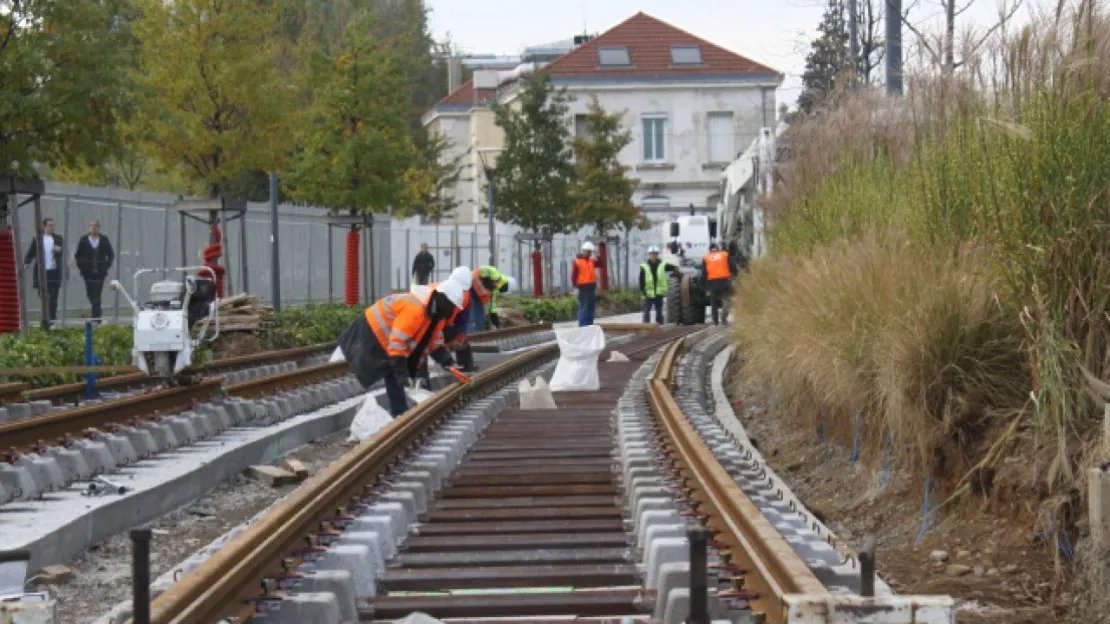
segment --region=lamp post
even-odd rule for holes
[[[496,266],[497,255],[496,250],[495,217],[495,194],[494,185],[495,163],[494,154],[499,153],[504,148],[496,147],[477,148],[478,155],[487,180],[488,188],[488,225],[489,247],[489,266]]]

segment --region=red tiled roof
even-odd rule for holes
[[[456,106],[461,105],[471,105],[483,103],[492,97],[495,92],[493,89],[481,89],[475,90],[473,84],[473,80],[469,80],[442,99],[437,105],[452,105]]]
[[[640,12],[588,42],[556,60],[544,68],[553,78],[594,77],[659,77],[701,75],[744,74],[760,75],[777,74],[775,70],[725,49],[644,13]],[[611,46],[627,46],[631,67],[601,67],[597,49]],[[671,61],[671,45],[699,45],[701,49],[702,63],[697,65],[674,66]]]

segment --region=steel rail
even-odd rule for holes
[[[325,363],[292,371],[274,374],[256,378],[227,386],[226,391],[227,395],[250,399],[261,398],[290,389],[313,384],[344,376],[350,373],[347,361]]]
[[[282,574],[281,561],[315,547],[314,535],[329,530],[331,522],[346,515],[346,509],[361,505],[366,491],[405,450],[425,436],[461,402],[486,393],[526,372],[540,362],[558,354],[556,345],[543,345],[494,366],[476,375],[467,386],[455,383],[391,422],[373,437],[357,446],[308,481],[206,561],[158,597],[152,604],[150,621],[154,624],[214,622],[224,617],[250,615],[254,607],[243,607],[249,599],[263,592],[264,579]]]
[[[30,448],[80,434],[87,429],[101,427],[110,423],[122,423],[136,417],[149,416],[159,413],[173,413],[189,408],[195,401],[202,401],[219,395],[222,382],[218,379],[206,379],[195,385],[170,388],[91,405],[80,406],[43,415],[0,424],[0,438],[5,448]]]
[[[653,412],[668,438],[667,442],[679,463],[695,498],[707,507],[709,527],[717,533],[715,539],[726,544],[731,567],[746,569],[744,590],[758,594],[748,601],[754,613],[762,612],[771,624],[785,624],[788,620],[787,595],[801,594],[818,598],[832,596],[826,588],[722,466],[680,408],[671,390],[674,380],[672,375],[685,341],[679,338],[665,349],[649,383],[649,394]]]

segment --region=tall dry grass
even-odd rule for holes
[[[738,287],[735,318],[750,374],[779,389],[785,400],[809,406],[845,428],[859,409],[873,441],[889,433],[901,447],[915,450],[914,466],[922,472],[952,468],[952,457],[974,462],[997,413],[1024,411],[1050,464],[1049,483],[1069,484],[1077,461],[1068,444],[1095,414],[1093,396],[1110,376],[1110,25],[1098,15],[1088,22],[1085,2],[1061,2],[1057,10],[1000,42],[950,80],[916,75],[906,98],[894,101],[872,92],[841,97],[826,113],[791,128],[792,156],[769,207],[772,260],[756,263]]]

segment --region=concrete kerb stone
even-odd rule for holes
[[[127,437],[131,444],[138,458],[143,459],[150,457],[159,451],[154,437],[150,431],[131,426],[124,426],[119,429],[119,433]]]
[[[0,485],[4,488],[6,497],[10,500],[30,500],[39,496],[40,492],[32,475],[28,468],[0,462]]]
[[[380,551],[384,559],[388,559],[396,555],[399,546],[403,541],[406,533],[395,533],[392,515],[385,513],[377,513],[372,511],[366,514],[358,516],[348,525],[347,530],[362,533],[374,533],[379,537]]]
[[[321,593],[333,595],[339,608],[338,617],[338,622],[354,622],[358,620],[358,614],[353,575],[347,570],[318,570],[304,575],[295,591],[298,594],[308,594]]]
[[[388,548],[383,537],[380,533],[372,531],[354,531],[349,529],[335,538],[334,544],[358,544],[368,547],[372,569],[377,576],[385,572],[385,553]]]
[[[104,433],[97,437],[108,446],[117,467],[124,466],[131,464],[138,460],[138,454],[131,443],[129,437],[116,433]]]
[[[38,495],[62,489],[67,485],[61,468],[56,460],[52,457],[35,454],[28,454],[20,457],[16,461],[14,465],[26,468],[34,482]]]
[[[6,405],[6,409],[9,415],[9,419],[12,421],[21,420],[30,417],[32,414],[32,409],[30,404],[24,403],[11,403]]]
[[[93,475],[96,475],[114,471],[116,467],[115,459],[106,443],[100,440],[86,439],[76,440],[72,447],[82,453]]]
[[[266,621],[270,624],[303,624],[307,623],[320,624],[339,624],[342,611],[338,598],[335,594],[322,592],[303,592],[286,595],[282,601],[280,608],[266,613]]]
[[[63,472],[64,479],[67,484],[80,480],[89,480],[92,476],[92,472],[85,458],[84,454],[77,450],[59,446],[54,446],[45,450],[45,453],[55,459]]]
[[[45,414],[53,410],[53,404],[48,400],[38,400],[30,402],[30,404],[32,415],[36,416]]]
[[[177,446],[182,446],[194,444],[198,438],[197,433],[191,420],[180,415],[171,415],[164,418],[163,422],[171,427],[177,442]]]
[[[138,429],[145,431],[151,435],[154,442],[155,452],[167,452],[179,446],[177,438],[171,425],[160,420],[153,421],[142,421],[137,424]]]

